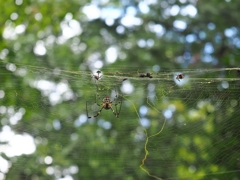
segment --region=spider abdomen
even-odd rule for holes
[[[110,109],[111,109],[112,105],[112,103],[111,99],[107,96],[103,99],[102,103],[102,107],[107,110]]]
[[[104,104],[102,105],[104,109],[109,110],[107,109],[111,109],[111,104],[106,103],[102,103]]]

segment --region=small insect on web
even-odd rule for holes
[[[103,109],[107,110],[111,109],[111,110],[115,116],[116,117],[118,118],[121,111],[122,101],[122,95],[120,101],[118,102],[115,101],[118,99],[118,95],[116,91],[115,89],[115,92],[116,94],[113,100],[108,96],[104,97],[101,104],[100,105],[97,101],[97,95],[99,100],[100,98],[100,97],[98,93],[96,95],[95,103],[98,107],[99,105],[99,109],[96,115],[90,116],[89,117],[88,110],[88,102],[86,102],[86,107],[87,117],[89,118],[93,118],[99,116],[101,112]]]
[[[103,77],[99,74],[101,74],[101,71],[99,69],[96,73],[98,74],[96,75],[92,74],[92,76],[96,81],[97,79],[97,81],[101,79]]]
[[[181,78],[182,80],[184,77],[184,75],[182,74],[178,74],[176,77],[176,78],[179,82]]]
[[[147,77],[152,78],[151,74],[148,72],[145,74],[140,73],[137,71],[138,76],[141,78]]]

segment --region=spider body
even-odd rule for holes
[[[100,108],[96,115],[90,116],[88,114],[88,106],[86,101],[86,107],[87,117],[89,118],[93,118],[99,116],[101,112],[103,109],[107,110],[111,109],[114,115],[118,118],[121,110],[122,101],[122,97],[121,100],[119,102],[115,102],[118,97],[117,93],[112,101],[111,98],[108,96],[107,96],[104,98],[103,99],[101,105],[97,103],[97,96],[99,96],[97,93],[95,103]],[[119,105],[120,107],[117,106]]]
[[[102,101],[102,107],[107,110],[110,109],[111,109],[112,105],[112,102],[110,98],[108,97],[110,96],[106,96]]]

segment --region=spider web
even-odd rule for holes
[[[2,179],[45,177],[73,179],[102,178],[107,177],[125,179],[152,179],[207,179],[211,178],[226,179],[233,179],[239,177],[239,118],[240,114],[239,107],[239,90],[240,80],[237,68],[169,70],[156,72],[141,70],[143,68],[129,67],[101,69],[103,75],[98,81],[91,76],[93,72],[96,76],[96,71],[66,71],[62,69],[49,69],[44,67],[19,64],[3,63],[1,67],[1,77],[13,78],[13,82],[2,85],[0,110],[1,116],[2,130],[0,136],[1,156],[1,172]],[[108,95],[112,100],[116,94],[123,97],[122,106],[119,118],[115,117],[111,111],[103,109],[101,113],[97,118],[87,119],[86,112],[86,101],[92,102],[90,109],[94,115],[99,109],[94,107],[96,94],[100,97],[99,102]],[[11,144],[16,135],[26,135],[32,137],[35,148],[31,152],[16,154],[9,150],[10,146],[16,147]],[[4,139],[6,129],[10,129],[16,134]],[[152,78],[138,76],[142,73],[151,72]],[[177,81],[176,76],[184,73],[184,78]],[[32,164],[27,169],[23,168],[25,164]]]

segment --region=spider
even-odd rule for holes
[[[182,80],[184,77],[184,75],[182,74],[178,74],[176,77],[176,78],[179,82],[181,78]]]
[[[96,95],[95,104],[97,104],[98,105],[100,109],[98,111],[96,115],[90,116],[88,114],[88,106],[86,101],[86,107],[87,117],[89,118],[93,118],[99,116],[101,112],[103,109],[107,110],[111,109],[116,118],[118,118],[121,110],[122,102],[122,97],[121,100],[119,102],[115,102],[118,97],[117,92],[113,100],[108,96],[107,96],[104,98],[103,99],[101,105],[97,102],[97,95],[99,96],[97,93]],[[115,111],[113,107],[113,105],[115,107]],[[118,109],[118,105],[120,106]]]

